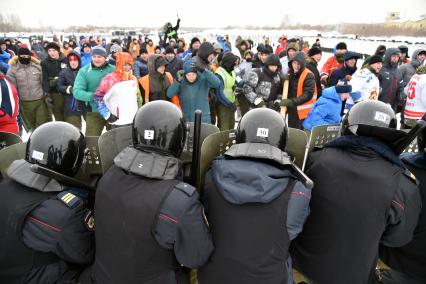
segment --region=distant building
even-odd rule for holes
[[[400,18],[400,13],[398,12],[391,12],[387,14],[385,24],[386,26],[404,28],[419,29],[425,29],[426,27],[426,16],[424,15],[419,17],[411,18],[406,18],[404,19]]]

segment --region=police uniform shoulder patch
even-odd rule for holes
[[[410,180],[418,185],[419,183],[415,176],[412,172],[407,169],[404,171],[404,175],[408,177]]]
[[[68,191],[64,191],[57,194],[57,198],[62,201],[65,205],[72,209],[78,206],[82,201],[81,199],[72,193]]]
[[[181,182],[176,185],[175,188],[178,189],[183,192],[188,196],[190,197],[191,196],[195,193],[196,190],[195,187],[192,186],[186,183]]]

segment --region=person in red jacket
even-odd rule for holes
[[[328,80],[331,75],[333,71],[339,68],[342,68],[344,63],[344,55],[347,51],[347,47],[346,43],[342,42],[341,42],[336,45],[335,49],[334,56],[328,58],[326,62],[323,66],[320,73],[321,79],[321,83],[325,86],[327,86]]]
[[[1,72],[0,75],[0,132],[8,132],[17,134],[19,133],[19,129],[17,121],[17,117],[19,113],[19,100],[18,93],[14,85],[9,81],[6,78]]]
[[[278,41],[281,44],[276,48],[275,53],[277,55],[279,55],[282,51],[286,50],[287,41],[287,37],[284,35],[280,37]]]

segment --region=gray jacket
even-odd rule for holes
[[[18,60],[17,56],[10,60],[10,67],[6,75],[8,80],[16,87],[20,97],[21,101],[32,101],[42,99],[44,95],[44,92],[42,86],[42,71],[41,66],[39,60],[33,57],[31,59],[31,63],[27,65],[21,64]]]

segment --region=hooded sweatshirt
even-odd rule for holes
[[[194,122],[194,112],[198,109],[202,111],[202,123],[206,123],[211,124],[210,109],[208,96],[209,96],[209,88],[218,89],[220,86],[220,81],[218,77],[214,75],[211,71],[207,69],[202,73],[198,72],[193,64],[191,64],[191,60],[185,62],[183,70],[185,74],[192,72],[197,74],[197,78],[195,82],[191,83],[185,78],[181,81],[174,82],[167,90],[167,97],[172,98],[176,96],[179,96],[181,106],[186,122]]]
[[[292,99],[296,106],[304,103],[312,99],[314,93],[315,83],[315,79],[313,74],[309,73],[306,77],[303,88],[303,92],[302,96],[297,97],[297,88],[299,79],[302,72],[304,71],[306,62],[304,54],[302,52],[298,52],[289,62],[288,64],[290,72],[290,83],[288,97],[290,99]],[[293,61],[297,61],[300,65],[300,70],[295,74],[292,64]]]
[[[283,76],[287,76],[289,72],[289,68],[288,63],[290,59],[288,53],[289,49],[292,49],[296,51],[297,53],[299,50],[299,45],[295,42],[290,42],[292,43],[288,43],[286,48],[285,51],[285,56],[281,57],[281,55],[284,52],[281,52],[280,56],[280,60],[282,67],[282,68],[281,72]]]
[[[161,74],[157,72],[157,68],[163,65],[167,65],[167,61],[160,55],[156,54],[151,54],[148,59],[148,67],[149,73],[140,79],[139,81],[144,91],[143,95],[145,103],[155,100],[166,100],[166,95],[168,87],[173,83],[173,79],[172,75],[168,72]]]

